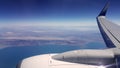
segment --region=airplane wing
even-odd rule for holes
[[[108,48],[112,48],[115,47],[120,48],[120,26],[119,26],[114,23],[113,23],[106,19],[106,15],[105,17],[109,4],[109,1],[98,16],[97,19],[97,20],[100,31],[105,42]]]
[[[114,23],[113,23],[110,21],[106,19],[106,13],[109,6],[109,1],[98,16],[97,19],[98,26],[102,35],[103,38],[105,42],[107,47],[110,48],[118,48],[119,50],[120,46],[120,26]],[[120,56],[115,56],[115,60],[116,64],[115,65],[117,66],[112,68],[120,68]]]

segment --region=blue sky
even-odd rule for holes
[[[92,24],[96,23],[96,19],[95,18],[99,13],[103,7],[107,0],[0,0],[0,24],[12,24],[16,23],[18,24],[23,23],[21,24],[28,23],[38,24],[49,23],[47,24],[56,23],[58,24],[63,23],[61,24],[68,23],[66,24],[72,23],[79,24],[83,23],[85,24],[92,23]],[[120,15],[119,11],[120,13],[119,5],[120,7],[120,1],[118,0],[110,0],[111,4],[107,15],[109,16],[107,17],[113,21],[118,22],[119,22]]]

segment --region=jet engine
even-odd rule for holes
[[[105,65],[114,63],[115,60],[113,51],[109,50],[74,50],[76,51],[71,51],[62,53],[54,56],[51,58],[58,60],[69,62],[78,63],[83,64],[98,65]]]

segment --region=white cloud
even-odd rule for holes
[[[4,37],[4,39],[9,39],[10,41],[10,39],[23,40],[69,40],[64,38],[58,37],[35,37],[29,36],[31,37]]]
[[[56,28],[63,29],[72,29],[73,31],[73,29],[85,31],[83,30],[98,30],[97,27],[97,23],[95,22],[96,23],[84,22],[38,22],[40,21],[36,22],[32,23],[34,22],[27,22],[23,21],[21,24],[20,22],[9,24],[11,23],[7,24],[2,24],[1,26],[5,27],[3,26],[13,28],[13,27],[16,28],[24,28],[28,27],[41,28],[47,28],[58,29]],[[34,31],[37,32],[41,32],[39,31]]]
[[[4,45],[0,45],[0,49],[3,49],[9,47],[11,46]]]

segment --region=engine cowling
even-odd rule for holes
[[[74,50],[76,51],[71,51],[62,53],[58,55],[53,56],[52,58],[58,60],[69,62],[71,62],[83,64],[99,65],[105,65],[109,64],[114,63],[115,59],[114,57],[114,53],[110,50]]]

